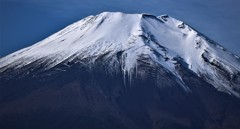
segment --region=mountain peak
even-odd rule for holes
[[[177,69],[179,65],[182,65],[200,77],[204,79],[218,89],[239,97],[240,91],[240,61],[225,49],[221,46],[201,34],[184,23],[165,14],[158,17],[144,13],[142,14],[127,14],[119,12],[104,12],[98,15],[87,17],[69,26],[47,38],[31,46],[18,51],[5,57],[0,60],[0,72],[7,73],[11,68],[18,69],[26,67],[35,62],[39,62],[39,65],[43,65],[46,70],[52,69],[56,66],[65,62],[71,62],[75,61],[80,62],[86,59],[84,62],[90,66],[98,59],[103,56],[102,62],[104,63],[106,59],[120,64],[123,73],[130,78],[138,65],[138,61],[145,59],[150,60],[149,65],[156,64],[164,68],[176,78],[181,86],[187,91],[189,90],[187,84],[186,86],[183,80],[183,76]],[[115,66],[109,66],[111,67],[115,68]]]

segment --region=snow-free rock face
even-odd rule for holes
[[[221,46],[199,33],[184,23],[167,15],[156,17],[152,15],[144,14],[129,14],[105,12],[95,16],[90,16],[71,25],[56,33],[42,41],[31,46],[18,51],[5,57],[0,60],[0,70],[2,74],[2,77],[14,78],[17,74],[17,72],[10,76],[7,74],[13,69],[18,69],[20,73],[28,74],[30,69],[34,69],[35,66],[30,65],[37,61],[39,65],[44,66],[43,69],[51,69],[64,62],[67,67],[72,67],[67,64],[85,61],[83,62],[90,67],[99,57],[103,57],[102,64],[111,58],[111,63],[109,63],[109,71],[115,71],[120,65],[125,78],[126,76],[130,81],[134,72],[137,72],[138,63],[137,62],[143,58],[151,60],[151,63],[155,63],[163,67],[177,78],[182,87],[189,92],[189,89],[182,79],[184,75],[181,75],[177,69],[178,65],[185,65],[185,67],[199,76],[218,89],[226,92],[240,98],[240,61],[238,56],[234,55],[227,51]],[[31,68],[23,69],[29,66]]]
[[[36,44],[13,53],[0,59],[0,128],[7,129],[79,129],[197,129],[240,129],[240,62],[238,56],[232,54],[219,45],[182,22],[167,15],[157,17],[146,14],[130,14],[105,12],[95,16],[90,16],[71,25]]]

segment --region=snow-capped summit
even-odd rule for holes
[[[71,25],[36,44],[13,53],[0,59],[0,128],[25,129],[25,128],[42,129],[54,128],[61,129],[75,128],[88,129],[155,129],[159,128],[176,129],[239,129],[240,125],[240,62],[239,57],[230,53],[224,48],[198,32],[186,24],[167,15],[157,17],[149,14],[129,14],[105,12],[95,16],[90,16]]]
[[[66,64],[67,67],[72,67],[65,62],[75,63],[83,61],[91,67],[91,64],[94,64],[96,60],[104,56],[102,59],[103,64],[107,60],[112,60],[113,64],[109,64],[109,69],[113,70],[119,68],[114,63],[119,63],[123,74],[131,79],[132,75],[136,70],[138,66],[138,61],[144,57],[146,59],[151,60],[150,64],[156,64],[162,67],[177,78],[179,83],[186,91],[190,91],[185,83],[183,79],[185,75],[181,74],[178,69],[178,65],[182,65],[212,85],[219,90],[224,91],[240,98],[240,61],[238,56],[232,54],[218,44],[212,41],[184,23],[167,15],[157,16],[159,17],[147,14],[126,14],[118,12],[105,12],[98,15],[87,17],[71,25],[43,40],[31,46],[13,53],[1,59],[0,60],[0,71],[4,78],[13,69],[22,69],[20,73],[28,74],[29,69],[33,69],[38,66],[30,65],[38,61],[39,65],[44,66],[44,70],[49,70],[62,63]]]

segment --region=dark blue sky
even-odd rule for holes
[[[167,14],[185,22],[225,47],[234,53],[240,55],[240,14],[240,0],[145,0],[140,2],[140,0],[0,0],[0,57],[4,56],[15,51],[33,44],[41,40],[58,31],[66,26],[83,18],[89,15],[95,15],[104,11],[119,11],[127,13],[148,13],[156,15]]]

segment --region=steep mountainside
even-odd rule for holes
[[[0,59],[0,127],[7,128],[51,128],[116,129],[155,129],[159,128],[164,129],[240,129],[240,60],[238,56],[231,53],[221,46],[182,22],[167,15],[163,15],[158,17],[146,14],[129,14],[105,12],[95,16],[90,16],[69,26],[38,43],[13,53]]]

